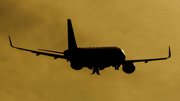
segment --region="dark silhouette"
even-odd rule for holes
[[[32,50],[16,47],[13,46],[11,40],[9,35],[9,37],[10,45],[14,48],[22,50],[27,51],[34,53],[36,53],[37,57],[39,55],[45,55],[49,56],[54,57],[54,59],[60,58],[65,59],[70,62],[71,67],[75,70],[80,70],[84,67],[86,67],[92,70],[93,68],[93,70],[92,74],[96,73],[100,76],[99,71],[111,66],[115,67],[115,70],[119,70],[120,65],[122,64],[123,67],[122,68],[124,72],[129,74],[134,72],[135,70],[134,62],[143,62],[147,63],[148,61],[163,60],[170,58],[171,56],[170,45],[169,48],[169,56],[164,58],[145,59],[135,60],[125,60],[125,54],[123,50],[117,47],[100,47],[80,48],[77,46],[75,38],[73,29],[72,24],[70,19],[68,19],[68,49],[63,52],[52,51],[52,50],[39,49],[39,51]]]

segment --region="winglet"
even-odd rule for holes
[[[171,53],[170,46],[169,47],[169,54],[168,58],[172,57],[171,56]]]
[[[14,47],[12,44],[10,36],[9,35],[9,39],[11,47]]]

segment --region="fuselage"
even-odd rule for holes
[[[125,56],[124,51],[117,47],[96,47],[94,48],[79,48],[71,50],[67,50],[64,52],[64,56],[72,63],[76,63],[75,64],[80,66],[83,67],[90,67],[88,68],[95,67],[101,67],[103,68],[111,66],[119,66],[121,65],[124,60],[125,62]]]

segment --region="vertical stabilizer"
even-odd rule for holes
[[[66,20],[68,21],[68,48],[69,50],[76,49],[78,48],[76,42],[73,29],[72,24],[70,19]]]

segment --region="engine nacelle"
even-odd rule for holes
[[[81,70],[83,67],[73,63],[71,63],[71,68],[73,68],[75,70]]]
[[[127,63],[129,62],[125,63],[124,62],[122,69],[125,73],[130,74],[134,72],[135,70],[135,65],[132,63]]]

